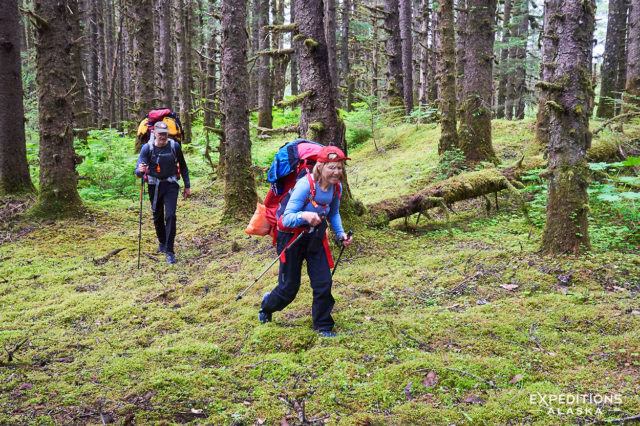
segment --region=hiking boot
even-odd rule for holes
[[[332,338],[337,337],[337,334],[335,332],[328,330],[317,330],[315,331],[324,337],[328,338]]]
[[[259,316],[259,320],[260,324],[264,324],[272,321],[272,313],[263,312],[261,308],[258,315]],[[270,293],[271,292],[268,292],[263,295],[263,303]]]
[[[175,256],[175,254],[171,252],[167,252],[166,255],[166,259],[168,264],[174,264],[177,262]]]
[[[157,251],[159,253],[165,253],[167,252],[166,248],[166,244],[160,243],[159,243]]]

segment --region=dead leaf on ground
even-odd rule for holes
[[[439,380],[437,375],[434,371],[430,371],[422,382],[421,385],[425,387],[431,387],[438,383],[438,379]]]
[[[465,403],[474,404],[484,404],[485,402],[481,399],[475,396],[471,396],[464,400]]]
[[[507,290],[514,290],[518,288],[519,286],[515,284],[502,284],[499,286]]]
[[[523,375],[519,374],[516,375],[507,383],[514,384],[518,382],[523,379]]]
[[[410,381],[404,388],[404,393],[407,398],[408,399],[413,401],[415,399],[412,393],[411,394],[412,385],[412,381]]]
[[[289,424],[286,419],[287,418],[282,418],[280,421],[280,426],[289,426]]]

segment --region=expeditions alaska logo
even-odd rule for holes
[[[596,416],[602,415],[602,405],[618,405],[622,404],[622,398],[620,394],[609,395],[593,394],[541,394],[537,392],[534,394],[529,394],[529,404],[542,406],[549,414],[561,415]]]

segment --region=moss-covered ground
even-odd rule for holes
[[[88,198],[89,213],[82,219],[54,222],[17,214],[29,200],[4,199],[0,242],[0,424],[144,424],[153,422],[211,424],[561,424],[630,417],[640,413],[640,261],[637,229],[604,205],[593,205],[590,221],[593,249],[583,257],[546,257],[538,254],[544,221],[544,201],[537,192],[526,195],[535,223],[528,224],[504,192],[487,212],[484,199],[455,204],[451,218],[453,235],[448,234],[443,212],[396,221],[383,230],[356,226],[355,244],[345,250],[333,284],[337,338],[323,338],[311,331],[311,293],[306,276],[297,299],[268,324],[258,325],[257,313],[262,294],[277,283],[277,265],[238,302],[235,297],[271,262],[275,254],[269,239],[245,235],[242,226],[222,223],[222,185],[212,179],[202,157],[202,142],[196,142],[187,157],[192,170],[192,199],[178,201],[177,265],[169,266],[157,253],[148,200],[144,204],[141,269],[137,270],[139,194],[131,177],[131,194]],[[433,124],[399,126],[380,131],[377,151],[369,141],[350,151],[349,180],[354,196],[367,204],[418,189],[436,176],[439,129]],[[494,145],[505,165],[532,149],[533,122],[494,121]],[[265,167],[285,138],[254,141],[254,162]],[[123,169],[134,167],[129,144],[122,148]],[[588,395],[588,400],[570,403],[560,395]],[[263,197],[268,189],[261,179],[259,190]],[[105,254],[124,247],[122,251],[106,259]]]

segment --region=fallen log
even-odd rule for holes
[[[299,127],[298,123],[293,125],[272,129],[266,128],[253,125],[251,126],[257,129],[258,135],[272,135],[276,134],[299,133]]]
[[[529,222],[527,207],[516,187],[523,187],[519,180],[530,170],[547,168],[547,162],[541,154],[528,158],[525,163],[524,157],[514,165],[501,169],[492,168],[474,172],[463,173],[446,180],[434,183],[415,193],[385,200],[366,206],[364,216],[365,222],[373,226],[386,226],[392,219],[405,218],[416,213],[427,214],[427,210],[438,207],[445,207],[457,202],[484,196],[507,189],[520,204],[522,211]],[[592,162],[607,161],[617,161],[619,153],[618,144],[614,142],[597,140],[587,152],[587,160]]]
[[[474,172],[464,173],[428,186],[417,193],[389,199],[367,206],[364,219],[369,224],[375,226],[383,226],[392,220],[409,216],[415,213],[424,213],[428,210],[437,207],[443,207],[446,211],[446,206],[456,202],[465,200],[500,191],[506,189],[517,199],[528,221],[528,213],[525,202],[519,192],[505,175],[497,169],[493,168]],[[508,174],[515,175],[517,169],[511,169]]]

